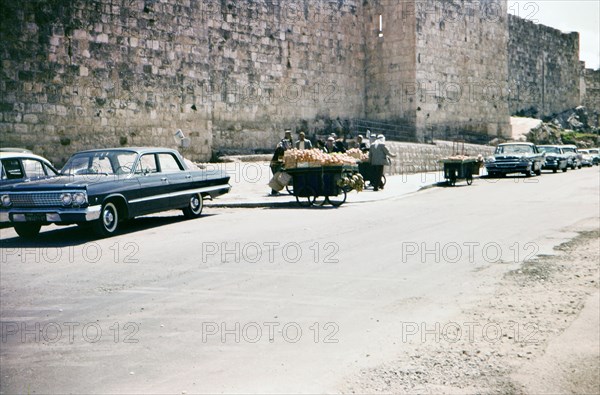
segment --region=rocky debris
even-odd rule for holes
[[[562,129],[566,129],[581,132],[598,133],[598,114],[590,113],[586,107],[582,106],[577,107],[543,119],[544,122],[552,124]]]
[[[532,129],[526,136],[528,141],[538,144],[556,145],[554,144],[563,145],[562,134],[562,129],[554,123],[543,123],[536,128]]]
[[[544,122],[529,131],[526,135],[526,139],[521,140],[532,142],[536,144],[546,144],[550,145],[557,144],[574,144],[581,148],[596,147],[598,144],[598,134],[600,133],[599,122],[599,114],[590,112],[583,105],[578,107],[549,117],[544,118]]]

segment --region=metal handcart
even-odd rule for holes
[[[455,186],[457,180],[465,179],[468,186],[473,183],[473,175],[479,174],[480,164],[476,158],[462,159],[453,159],[449,158],[441,160],[444,166],[444,177],[449,185]]]

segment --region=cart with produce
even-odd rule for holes
[[[351,189],[343,183],[345,178],[353,177],[358,170],[356,166],[346,165],[341,166],[326,166],[286,169],[286,172],[292,176],[293,180],[293,193],[299,205],[306,207],[314,206],[321,206],[327,203],[337,207],[341,206],[346,200],[348,191]]]
[[[287,150],[284,159],[284,171],[292,177],[293,193],[299,205],[304,207],[321,206],[327,203],[337,207],[341,206],[346,201],[347,193],[353,189],[360,191],[364,185],[364,181],[358,172],[358,167],[355,159],[344,154],[329,154],[316,150]]]
[[[452,151],[454,155],[439,161],[443,164],[444,177],[446,180],[447,184],[454,186],[457,180],[466,180],[467,185],[471,185],[473,182],[473,175],[478,175],[483,160],[481,156],[477,157],[466,156],[465,145],[464,141],[455,141],[453,144]]]

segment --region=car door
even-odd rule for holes
[[[139,194],[137,198],[129,201],[136,215],[146,214],[166,210],[169,206],[169,200],[168,181],[165,175],[159,172],[159,168],[157,162],[157,158],[155,153],[146,153],[141,156],[137,164],[135,172],[135,176],[138,180],[140,185]]]
[[[167,179],[170,196],[169,207],[172,208],[181,208],[186,206],[189,200],[189,193],[185,193],[192,187],[192,177],[189,171],[185,170],[183,165],[175,154],[168,152],[170,153],[158,153],[158,158],[160,171]]]

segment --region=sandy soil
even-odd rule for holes
[[[403,393],[454,394],[478,393],[487,394],[551,394],[561,393],[600,394],[600,295],[599,291],[600,231],[582,233],[570,242],[556,247],[556,254],[538,257],[528,261],[519,268],[506,274],[501,281],[493,297],[465,310],[450,323],[441,323],[437,331],[434,323],[427,323],[426,329],[432,331],[406,336],[406,353],[393,361],[362,372],[341,384],[340,391],[344,393]]]

